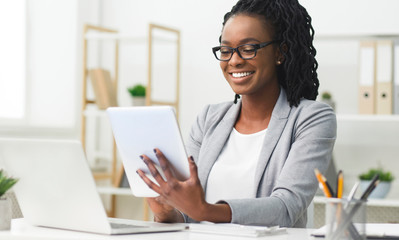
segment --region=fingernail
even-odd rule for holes
[[[144,159],[143,155],[140,155],[140,157],[143,161]]]
[[[154,153],[157,153],[156,149],[153,149]]]
[[[194,162],[194,160],[193,156],[190,156],[190,160]]]

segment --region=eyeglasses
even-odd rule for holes
[[[245,60],[251,59],[255,57],[258,49],[260,49],[272,44],[275,43],[279,42],[278,40],[274,40],[272,41],[266,42],[258,44],[244,44],[234,48],[226,46],[221,46],[213,47],[212,50],[216,58],[217,59],[221,61],[229,61],[236,51],[239,56],[239,57]]]

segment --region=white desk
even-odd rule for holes
[[[226,235],[216,235],[197,233],[187,231],[164,233],[153,233],[128,235],[108,236],[96,234],[85,233],[63,230],[53,229],[49,228],[35,227],[29,225],[25,223],[24,219],[13,219],[11,231],[0,231],[0,239],[15,240],[43,240],[47,240],[51,239],[58,240],[74,240],[78,239],[83,240],[100,240],[119,239],[142,240],[211,240],[250,240],[248,239],[256,240],[260,239],[277,240],[297,240],[316,239],[310,236],[310,235],[313,230],[309,229],[289,229],[285,232],[258,238],[248,237],[237,237]]]

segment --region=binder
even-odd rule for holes
[[[105,109],[112,106],[117,106],[116,94],[114,85],[111,79],[110,72],[104,69],[98,68],[94,69],[89,70],[89,76],[91,80],[92,85],[95,96],[95,102],[99,109]]]
[[[395,114],[399,114],[399,40],[395,40],[394,43],[394,59],[393,57],[394,65],[394,80],[393,93],[394,91],[393,98],[393,113]]]
[[[376,51],[377,49],[376,67],[377,71],[376,76],[376,114],[392,114],[393,106],[393,59],[393,42],[390,40],[382,40],[377,42]]]
[[[361,42],[360,41],[359,62],[359,114],[374,114],[375,112],[375,67],[376,67],[375,60],[376,55],[375,42],[373,41],[365,41]]]

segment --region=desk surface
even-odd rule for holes
[[[12,224],[11,231],[0,231],[0,239],[15,240],[23,240],[27,239],[31,240],[42,239],[46,240],[51,239],[70,240],[74,239],[95,240],[121,239],[140,240],[163,240],[167,239],[180,240],[205,240],[203,239],[212,240],[240,240],[257,239],[280,240],[296,240],[315,239],[309,235],[314,230],[308,229],[289,229],[285,232],[258,238],[248,237],[236,237],[228,235],[219,235],[196,233],[187,231],[163,233],[156,233],[136,234],[112,236],[108,236],[96,234],[85,233],[63,230],[30,226],[22,219],[13,219]]]

